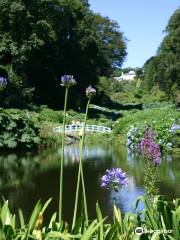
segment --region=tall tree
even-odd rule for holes
[[[74,105],[76,99],[80,102],[81,94],[88,84],[96,84],[99,75],[106,75],[110,74],[114,64],[121,65],[126,53],[126,48],[125,39],[116,22],[93,13],[89,8],[89,3],[85,0],[38,0],[34,1],[30,0],[5,0],[0,2],[0,72],[5,71],[8,76],[9,80],[5,102],[10,105],[17,103],[15,100],[17,95],[20,102],[27,102],[32,97],[33,102],[40,104],[48,104],[52,106],[58,106],[62,105],[62,97],[63,91],[60,87],[60,76],[67,73],[74,75],[78,82],[78,88],[73,90],[73,96],[71,100]]]
[[[145,82],[146,86],[151,87],[155,84],[159,85],[160,88],[164,90],[169,94],[171,94],[171,89],[174,88],[178,89],[180,86],[180,8],[175,11],[175,12],[170,19],[166,28],[166,35],[161,44],[159,48],[156,56],[147,61],[144,67],[145,73]]]

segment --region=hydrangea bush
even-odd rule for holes
[[[154,138],[155,140],[159,145],[162,150],[167,151],[171,150],[176,147],[179,147],[177,141],[173,141],[174,138],[180,134],[180,120],[171,119],[170,118],[168,122],[161,122],[153,121],[151,125],[155,132]],[[144,129],[148,127],[148,124],[146,123],[142,124],[140,124],[132,125],[127,133],[127,146],[131,149],[133,149],[139,146],[140,146],[140,142],[143,136]]]
[[[133,125],[132,125],[129,130],[127,134],[127,141],[126,145],[131,149],[133,149],[137,147],[138,147],[140,140],[141,135],[142,137],[142,132],[141,134],[142,130],[140,128]]]

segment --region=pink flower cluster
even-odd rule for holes
[[[146,128],[144,137],[141,141],[140,146],[141,153],[144,158],[147,158],[152,161],[155,165],[159,165],[160,163],[161,157],[161,153],[159,145],[154,142],[154,133],[153,129],[147,129]]]

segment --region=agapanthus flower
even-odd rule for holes
[[[145,131],[144,137],[141,141],[140,146],[141,153],[143,157],[148,159],[152,161],[155,165],[159,165],[160,163],[161,157],[161,153],[159,145],[154,142],[154,132],[152,128],[150,131],[147,128]]]
[[[86,94],[87,98],[91,99],[92,98],[96,95],[96,89],[90,86],[87,88],[86,89]]]
[[[61,76],[61,85],[65,87],[70,87],[77,84],[76,83],[76,82],[73,76],[74,75],[65,75]]]
[[[118,187],[126,186],[128,184],[128,180],[127,176],[125,172],[123,172],[121,168],[114,168],[110,170],[106,170],[106,173],[103,177],[102,175],[101,182],[101,186],[107,189],[115,189],[113,190],[118,191]]]
[[[180,130],[180,125],[173,123],[173,124],[170,129],[169,132],[175,133],[175,132]]]
[[[7,84],[7,78],[0,76],[0,87],[5,88]]]

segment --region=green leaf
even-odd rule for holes
[[[42,209],[41,212],[43,215],[44,211],[45,211],[52,200],[52,198],[48,199],[50,200],[47,200]]]
[[[153,234],[151,238],[151,240],[159,240],[160,239],[159,235],[161,234],[156,232],[154,233]]]
[[[88,240],[93,236],[94,232],[98,229],[105,219],[102,220],[102,221],[97,224],[97,220],[94,220],[87,229],[84,233],[81,239],[82,240]]]
[[[57,213],[54,213],[51,218],[49,225],[49,229],[50,227],[52,230],[53,222],[55,222],[56,220]]]
[[[113,225],[112,225],[109,227],[105,237],[105,240],[112,240],[116,239],[117,231],[118,223],[117,223]]]
[[[99,223],[100,221],[101,223],[99,231],[99,240],[103,240],[104,239],[103,226],[103,220],[101,210],[100,210],[98,202],[96,204],[96,211]]]
[[[18,212],[19,212],[19,216],[21,229],[25,229],[25,223],[23,213],[21,209],[19,209]]]
[[[2,207],[1,210],[1,220],[3,225],[4,225],[8,222],[10,222],[10,215],[8,205],[8,201],[5,201],[5,202]]]
[[[178,218],[180,218],[180,216],[178,216],[176,211],[173,211],[172,214],[172,218],[173,224],[172,222],[173,228],[173,235],[175,239],[179,239],[180,235],[179,226],[180,228],[180,221],[178,221]]]
[[[34,208],[33,212],[32,213],[29,221],[28,226],[26,233],[25,240],[28,240],[29,235],[33,229],[34,226],[37,219],[38,215],[41,210],[41,204],[39,200]]]
[[[56,238],[60,238],[64,240],[76,239],[80,239],[81,237],[81,235],[73,235],[59,232],[53,231],[50,232],[50,234],[49,232],[45,238],[45,240],[51,239],[54,238],[52,239]]]

